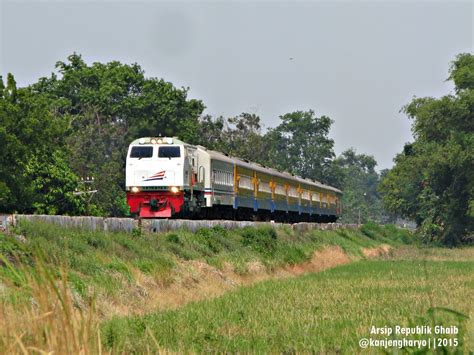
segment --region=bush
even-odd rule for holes
[[[305,253],[303,249],[297,246],[286,246],[283,250],[284,255],[283,259],[285,263],[294,265],[302,262],[307,260],[308,258],[307,254]]]
[[[371,222],[368,222],[361,226],[360,231],[364,234],[370,238],[376,240],[381,238],[379,237],[384,235],[383,234],[380,226],[375,223]]]
[[[16,260],[23,262],[29,262],[31,258],[31,254],[23,244],[14,238],[6,235],[0,234],[0,255],[12,262]],[[2,261],[0,258],[0,265],[2,265]]]
[[[242,245],[249,247],[258,252],[264,254],[272,254],[276,251],[278,241],[278,237],[277,233],[275,229],[270,227],[265,227],[257,228],[245,227],[242,231]]]
[[[203,244],[209,248],[213,253],[217,253],[221,252],[225,250],[233,250],[232,245],[228,231],[228,230],[220,226],[215,226],[209,229],[205,228],[201,229],[197,231],[194,237],[197,241]]]

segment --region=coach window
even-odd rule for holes
[[[275,190],[275,194],[282,195],[286,195],[285,189],[284,186],[279,184],[279,185],[276,186]]]
[[[294,187],[290,187],[289,189],[289,193],[287,194],[291,197],[295,197],[294,198],[300,197],[298,195],[297,189]]]
[[[180,147],[178,146],[160,146],[158,152],[158,157],[161,158],[179,158],[180,156]]]
[[[271,193],[271,190],[269,182],[261,181],[258,187],[259,191],[267,193]]]
[[[153,154],[153,147],[151,146],[134,146],[136,147],[132,147],[130,154],[130,158],[139,158],[137,159],[146,158],[151,158]]]
[[[239,186],[240,188],[249,190],[253,190],[253,187],[252,180],[249,176],[241,175],[240,177]]]

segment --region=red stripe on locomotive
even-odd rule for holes
[[[150,218],[168,218],[181,211],[184,204],[184,193],[174,193],[166,191],[161,191],[157,192],[149,192],[127,193],[127,202],[130,207],[130,212],[141,216],[139,217]]]

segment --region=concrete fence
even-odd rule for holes
[[[131,233],[135,229],[140,229],[149,232],[165,232],[178,229],[186,229],[191,231],[195,231],[202,228],[211,228],[217,225],[227,229],[242,228],[248,226],[261,226],[266,225],[276,227],[280,227],[286,224],[281,223],[244,221],[220,220],[192,220],[144,219],[140,220],[129,218],[112,218],[81,216],[38,215],[24,215],[16,214],[14,215],[0,215],[0,229],[5,230],[23,220],[30,221],[42,221],[57,224],[62,226],[97,231],[119,231]],[[332,230],[344,228],[350,228],[354,229],[360,227],[356,224],[349,224],[331,223],[323,224],[302,222],[290,225],[294,230],[305,231],[314,229],[325,230]]]

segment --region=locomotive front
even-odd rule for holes
[[[141,138],[132,142],[129,147],[126,162],[126,194],[131,213],[147,218],[158,217],[169,217],[181,211],[184,203],[184,172],[186,167],[185,150],[183,144],[175,138]]]

